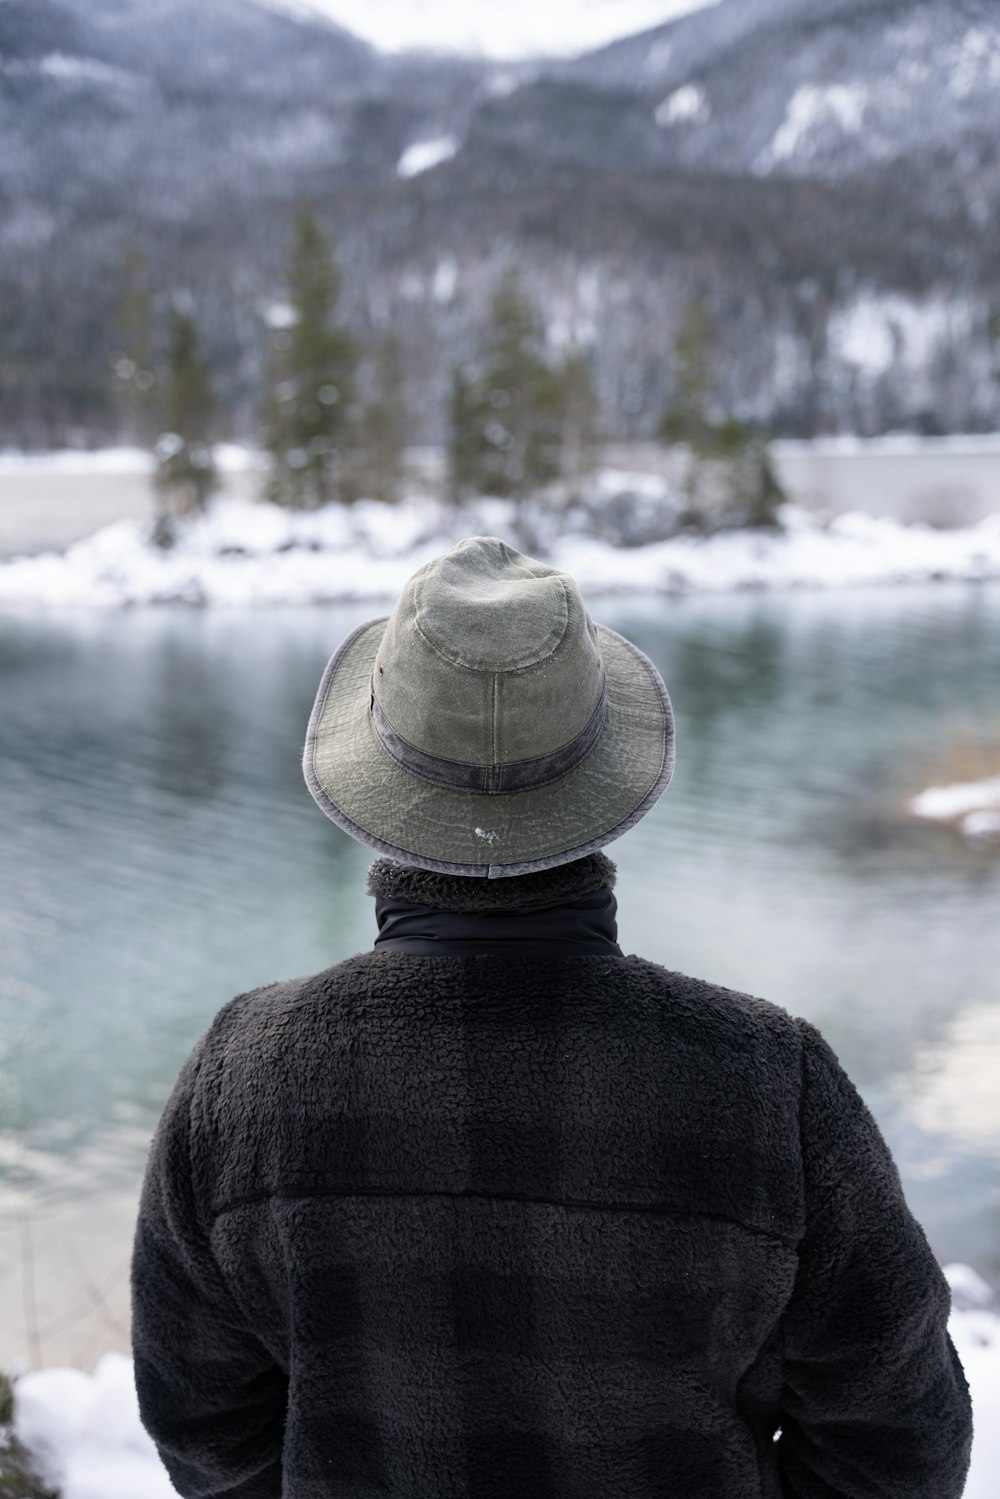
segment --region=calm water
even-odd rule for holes
[[[621,944],[671,967],[769,998],[820,1025],[875,1113],[896,1154],[910,1201],[941,1259],[963,1258],[1000,1280],[1000,858],[899,816],[906,796],[952,772],[947,758],[961,741],[1000,742],[1000,588],[949,586],[592,604],[595,617],[634,637],[658,662],[673,696],[678,724],[678,771],[659,807],[609,851],[618,863]],[[217,1009],[236,991],[324,967],[371,944],[375,923],[363,876],[373,854],[348,840],[312,804],[298,765],[309,709],[325,660],[345,633],[373,610],[313,608],[253,613],[154,610],[0,618],[0,950],[0,1207],[27,1199],[40,1211],[73,1194],[119,1193],[139,1180],[147,1141],[182,1061]]]

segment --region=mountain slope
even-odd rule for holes
[[[280,297],[295,201],[312,197],[334,238],[344,269],[344,311],[363,337],[393,326],[418,377],[411,396],[422,437],[440,437],[451,365],[473,353],[498,273],[512,260],[547,313],[553,345],[573,340],[592,350],[609,431],[638,436],[652,431],[671,384],[669,349],[690,297],[702,298],[719,330],[720,400],[791,432],[917,424],[931,430],[992,425],[999,419],[993,310],[1000,282],[993,222],[1000,209],[1000,4],[982,0],[729,0],[570,62],[506,66],[428,56],[386,58],[324,19],[238,0],[0,0],[0,297],[8,315],[0,352],[0,441],[51,443],[74,431],[113,431],[108,359],[123,337],[118,309],[126,265],[139,263],[160,325],[177,297],[197,307],[219,389],[220,424],[250,433],[258,410],[265,311]]]
[[[224,94],[288,99],[291,91],[304,88],[313,94],[370,79],[379,68],[375,50],[340,27],[317,16],[296,18],[245,0],[83,0],[61,0],[66,10],[74,17],[91,55],[100,61],[147,78],[161,87],[187,93]]]
[[[1000,7],[991,0],[727,0],[723,3],[589,55],[541,79],[532,90],[497,104],[487,124],[495,139],[517,141],[533,130],[541,148],[554,159],[585,159],[592,144],[577,126],[580,98],[590,98],[602,156],[709,172],[841,177],[882,169],[897,161],[954,155],[949,177],[975,194],[995,192],[1000,121]]]

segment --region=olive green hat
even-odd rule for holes
[[[496,537],[472,537],[424,565],[408,580],[391,614],[362,624],[344,640],[326,666],[309,723],[302,767],[311,793],[323,812],[351,836],[404,864],[451,874],[496,878],[545,869],[584,856],[623,834],[651,808],[670,780],[674,763],[674,720],[666,687],[649,657],[618,633],[591,620],[572,576],[515,551]]]

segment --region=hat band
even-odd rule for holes
[[[373,728],[386,753],[405,770],[421,779],[443,788],[493,794],[499,794],[536,789],[560,778],[581,763],[594,747],[603,727],[607,708],[606,683],[602,683],[600,700],[591,718],[582,730],[564,745],[545,755],[506,764],[485,765],[456,761],[430,754],[409,743],[390,724],[376,699],[373,679],[371,685],[370,711]]]

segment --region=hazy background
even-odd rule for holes
[[[726,0],[613,42],[606,37],[656,19],[651,6],[427,7],[427,42],[448,51],[406,51],[420,7],[363,7],[373,42],[303,7],[265,7],[248,0],[6,0],[0,9],[0,293],[6,329],[0,353],[0,445],[22,448],[148,440],[159,420],[144,373],[163,383],[173,312],[192,317],[212,385],[211,438],[256,442],[287,301],[298,206],[309,199],[342,271],[338,313],[363,352],[360,395],[375,381],[380,343],[396,339],[409,443],[446,442],[454,370],[475,362],[500,277],[513,265],[541,319],[548,351],[584,357],[597,393],[600,434],[618,442],[651,439],[677,386],[673,352],[692,303],[703,306],[715,339],[713,398],[720,408],[779,435],[994,432],[1000,408],[1000,304],[996,226],[1000,202],[1000,46],[992,0]],[[349,26],[363,9],[333,10]],[[472,27],[482,45],[463,54]]]
[[[479,0],[460,6],[449,0],[321,0],[310,5],[274,0],[273,9],[302,14],[312,10],[326,15],[384,51],[432,49],[501,59],[544,56],[568,56],[662,24],[673,17],[709,7],[715,0],[575,0],[555,0],[543,7],[526,0],[512,0],[501,7]]]

